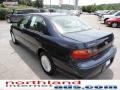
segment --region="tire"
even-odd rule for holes
[[[10,18],[8,18],[6,19],[8,23],[12,23],[11,22]]]
[[[18,43],[13,32],[11,32],[11,37],[12,41],[14,44],[18,44]]]
[[[56,69],[55,65],[54,65],[53,61],[49,55],[45,52],[41,52],[43,53],[40,53],[40,63],[43,70],[47,75],[53,75],[55,73]]]
[[[113,22],[111,26],[114,28],[117,28],[118,27],[118,23],[117,22]]]

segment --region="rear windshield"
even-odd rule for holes
[[[64,15],[66,16],[56,16],[52,17],[52,22],[56,27],[59,32],[63,34],[73,32],[81,31],[90,30],[91,28],[91,27],[83,22],[79,17],[75,16],[70,16]]]

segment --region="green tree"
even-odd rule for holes
[[[31,6],[32,4],[31,0],[19,0],[18,2],[19,4]]]
[[[95,4],[93,5],[83,6],[82,9],[83,12],[87,12],[90,13],[96,11],[97,9],[97,8]]]
[[[43,8],[43,0],[37,0],[33,2],[33,6],[39,8]]]
[[[18,3],[24,5],[26,5],[26,0],[19,0]]]

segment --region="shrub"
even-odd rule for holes
[[[83,6],[82,9],[83,12],[88,12],[89,13],[93,12],[97,10],[96,5],[89,5],[87,6]]]
[[[0,4],[0,7],[5,8],[6,8],[6,5],[2,4]]]
[[[32,1],[30,0],[19,0],[19,2],[18,3],[22,5],[26,5],[31,6],[32,5]]]
[[[39,8],[43,8],[43,0],[36,0],[33,2],[33,6]]]
[[[0,8],[0,20],[5,20],[5,16],[11,12],[11,10],[6,8]]]

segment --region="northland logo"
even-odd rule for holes
[[[14,80],[15,81],[6,81],[6,87],[27,87],[32,86],[30,87],[37,86],[35,87],[39,86],[40,88],[41,84],[43,86],[47,85],[45,86],[59,85],[80,85],[81,83],[81,81],[77,80],[73,81],[61,80],[49,80],[51,81],[47,80],[36,81],[32,80],[34,81],[25,81],[27,80],[24,81],[20,80],[22,81],[18,81]]]

